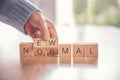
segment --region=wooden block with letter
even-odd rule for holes
[[[47,64],[57,64],[58,60],[58,58],[59,57],[55,56],[50,57],[52,56],[47,56],[46,60],[47,58]]]
[[[20,56],[23,57],[32,57],[33,53],[33,43],[27,42],[25,43],[21,43],[20,46]]]
[[[89,65],[89,63],[92,64],[96,64],[98,60],[98,44],[86,44],[86,60]]]
[[[47,56],[58,56],[58,40],[52,39],[51,39],[47,41],[47,45],[46,49],[47,53]]]
[[[34,38],[33,51],[34,49],[34,56],[46,56],[46,41],[41,40],[38,38]]]
[[[60,44],[59,47],[59,60],[61,64],[70,64],[71,62],[71,44]]]
[[[76,64],[85,63],[85,45],[83,44],[73,44],[73,63]]]

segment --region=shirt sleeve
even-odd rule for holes
[[[39,10],[39,9],[29,2],[25,0],[0,0],[0,21],[7,24],[12,26],[22,32],[25,33],[24,26],[26,22],[30,16],[34,11]]]

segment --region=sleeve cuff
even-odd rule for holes
[[[28,1],[23,0],[19,0],[14,4],[16,5],[13,5],[9,14],[9,15],[6,16],[8,17],[10,21],[10,25],[14,27],[20,31],[24,33],[25,33],[25,31],[24,26],[26,22],[31,15],[34,11],[39,10],[37,8],[32,5],[33,4],[26,2]]]

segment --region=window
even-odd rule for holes
[[[75,21],[78,25],[85,24],[91,24],[106,25],[119,25],[120,17],[120,0],[73,0],[74,2],[74,15]]]

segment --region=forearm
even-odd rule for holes
[[[14,27],[22,32],[24,32],[25,34],[24,26],[26,22],[32,13],[37,10],[34,6],[24,0],[1,0],[0,3],[0,10],[1,8],[0,13],[0,21],[1,21]]]

